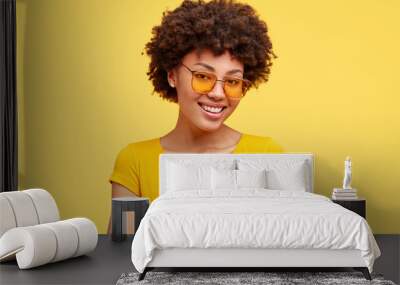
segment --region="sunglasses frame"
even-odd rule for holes
[[[223,82],[223,87],[225,95],[231,99],[240,99],[244,97],[249,88],[251,84],[251,83],[249,80],[236,77],[234,77],[232,76],[231,78],[242,81],[242,86],[245,86],[245,88],[242,88],[242,95],[239,97],[237,97],[229,96],[225,90],[225,84],[226,80],[222,79],[218,79],[216,75],[212,73],[208,72],[193,70],[186,66],[185,64],[181,63],[181,65],[185,67],[190,73],[191,71],[192,77],[191,84],[194,91],[200,93],[201,94],[206,94],[213,90],[217,81]],[[213,75],[214,76],[217,78],[214,83],[211,89],[208,91],[204,93],[201,93],[195,90],[194,90],[193,85],[194,74],[195,72]]]

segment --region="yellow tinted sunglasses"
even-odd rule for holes
[[[243,97],[250,86],[251,82],[248,80],[235,77],[226,76],[223,80],[218,80],[216,75],[212,73],[205,72],[192,70],[188,67],[182,63],[185,68],[192,73],[192,79],[191,84],[194,91],[201,94],[206,94],[210,92],[214,87],[217,81],[223,82],[223,90],[227,96],[233,99],[240,99]]]

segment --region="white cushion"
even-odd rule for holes
[[[285,190],[302,191],[306,191],[307,185],[306,181],[306,177],[304,173],[304,164],[296,168],[284,170],[285,171],[275,169],[267,171],[268,188],[276,190]]]
[[[212,189],[215,190],[223,189],[232,191],[233,190],[237,190],[243,188],[267,188],[267,178],[266,173],[268,172],[264,169],[260,170],[238,170],[222,169],[218,169],[212,168]]]
[[[4,196],[0,194],[0,237],[8,230],[17,227],[16,222],[12,207],[8,199]]]
[[[54,222],[60,219],[58,208],[54,199],[48,191],[41,189],[29,189],[21,192],[30,196],[34,204],[39,221],[39,224]]]
[[[74,226],[78,234],[79,238],[79,242],[78,247],[73,257],[79,256],[91,251],[95,249],[98,241],[98,234],[97,229],[94,223],[90,220],[86,218],[74,218],[63,221],[70,224]]]
[[[189,155],[187,158],[176,158],[170,159],[167,163],[167,168],[168,168],[170,164],[176,164],[184,166],[203,167],[209,167],[211,166],[217,169],[236,169],[236,161],[233,159],[217,158],[218,154],[214,154],[217,156],[212,159],[211,159],[207,157],[202,157],[202,155],[200,154],[192,154],[196,157],[195,159]]]
[[[38,224],[39,222],[38,216],[33,202],[29,195],[21,191],[13,191],[7,192],[0,193],[1,196],[7,199],[10,204],[14,214],[17,227],[25,226],[29,226]]]
[[[211,189],[211,167],[204,166],[184,165],[174,163],[170,163],[168,167],[168,172],[167,187],[168,191],[181,191],[193,189]]]
[[[236,170],[226,169],[220,169],[212,168],[212,188],[213,190],[224,189],[235,190],[237,189]]]
[[[79,238],[78,233],[75,229],[71,224],[64,221],[57,222],[44,224],[42,225],[51,229],[53,235],[55,235],[57,242],[61,246],[58,246],[55,255],[50,262],[54,262],[66,259],[74,256],[78,248]]]
[[[238,160],[238,166],[239,170],[260,170],[267,169],[267,188],[277,190],[306,191],[309,182],[307,180],[307,166],[304,160],[270,159],[248,159],[244,158]]]
[[[57,248],[57,241],[52,230],[42,225],[34,225],[36,226],[20,227],[14,228],[6,232],[0,239],[0,260],[5,258],[10,259],[16,255],[17,262],[20,269],[26,269],[42,265],[51,262],[51,261],[55,255]]]
[[[22,191],[13,191],[0,193],[0,215],[3,219],[0,219],[0,237],[8,230],[15,227],[28,226],[45,223],[59,221],[59,212],[55,201],[48,191],[41,189],[29,189]]]
[[[240,170],[240,169],[236,171],[237,175],[237,186],[239,189],[242,188],[267,188],[267,172],[265,169],[259,170]]]

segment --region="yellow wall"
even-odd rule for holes
[[[64,0],[17,0],[18,56],[18,87],[20,139],[20,189],[39,187],[49,190],[57,201],[63,218],[85,216],[95,221],[100,232],[105,233],[110,207],[110,186],[107,181],[119,150],[130,142],[160,136],[173,128],[177,115],[176,106],[151,95],[152,88],[146,76],[148,58],[141,53],[150,36],[151,27],[160,22],[162,12],[167,8],[175,8],[180,1],[94,0],[77,1]],[[273,67],[270,82],[249,93],[229,121],[229,125],[243,132],[274,137],[288,152],[313,152],[316,156],[316,193],[327,195],[342,182],[344,158],[349,154],[353,160],[353,186],[359,188],[359,194],[367,198],[367,218],[375,233],[400,233],[400,193],[399,189],[400,151],[399,73],[400,59],[399,21],[400,2],[393,0],[379,1],[367,0],[349,1],[345,0],[333,1],[307,0],[303,1],[255,0],[250,2],[268,23],[275,51],[279,57]]]

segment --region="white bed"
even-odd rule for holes
[[[360,216],[332,202],[327,198],[313,193],[313,177],[314,167],[312,154],[161,154],[160,159],[160,197],[153,202],[137,230],[132,245],[132,262],[143,278],[147,271],[157,267],[235,267],[240,268],[261,267],[352,267],[360,269],[369,280],[374,260],[379,257],[380,252],[367,222]]]

